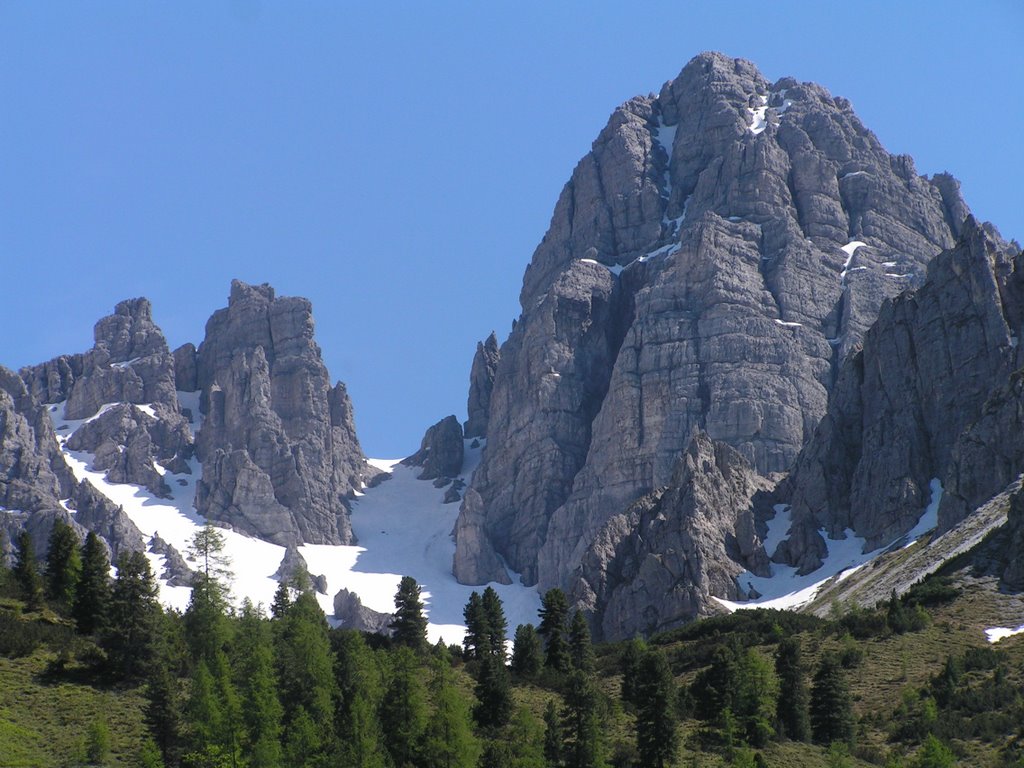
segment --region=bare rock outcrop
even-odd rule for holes
[[[453,535],[456,543],[456,552],[453,559],[453,574],[460,583],[471,585],[481,585],[493,582],[510,585],[511,580],[504,566],[488,540],[484,526],[481,497],[474,489],[468,489],[465,494]]]
[[[1016,344],[1022,308],[1017,303],[1024,274],[1017,269],[1021,261],[994,233],[970,219],[964,224],[959,245],[939,255],[930,265],[924,286],[886,303],[862,345],[845,363],[825,416],[795,465],[788,483],[794,518],[793,534],[775,554],[808,572],[818,566],[823,551],[817,530],[823,528],[835,537],[848,527],[867,540],[868,550],[886,544],[914,527],[930,500],[932,480],[938,479],[951,488],[952,498],[943,503],[943,528],[948,528],[1002,489],[1024,469],[1021,460],[1019,385],[1008,384],[1011,372],[1023,363]]]
[[[483,501],[482,525],[491,547],[530,583],[565,586],[591,541],[609,517],[667,482],[695,427],[734,447],[761,475],[787,470],[823,415],[842,360],[858,344],[886,299],[922,282],[928,261],[956,241],[967,213],[954,179],[919,177],[909,157],[889,155],[848,104],[819,86],[787,78],[770,84],[751,63],[711,53],[698,56],[655,97],[636,97],[617,109],[561,193],[548,231],[526,271],[520,298],[522,313],[500,350],[489,403],[486,450],[472,485]]]
[[[594,628],[602,639],[616,640],[665,630],[712,611],[710,595],[730,598],[747,597],[738,593],[736,577],[745,570],[767,575],[769,564],[756,531],[754,507],[767,504],[771,482],[757,474],[738,452],[721,442],[712,441],[705,433],[696,431],[687,450],[678,459],[669,483],[634,502],[625,512],[610,518],[596,535],[582,558],[570,595],[577,604],[592,611]]]
[[[375,611],[364,606],[357,594],[343,588],[334,596],[334,614],[336,619],[340,621],[343,628],[366,632],[389,635],[393,615]]]
[[[205,419],[196,439],[197,455],[203,463],[203,476],[197,488],[196,507],[202,514],[236,529],[284,545],[300,543],[337,544],[353,542],[346,498],[361,487],[368,470],[352,426],[351,405],[342,384],[332,388],[313,337],[313,317],[308,299],[275,296],[273,288],[233,281],[228,307],[214,313],[207,324],[205,339],[197,351],[197,377]]]
[[[471,368],[469,392],[467,402],[467,411],[468,417],[464,427],[466,439],[486,437],[489,418],[491,393],[500,355],[499,346],[496,336],[493,331],[485,341],[478,343]]]
[[[454,415],[450,415],[428,428],[421,442],[420,450],[402,461],[403,465],[423,467],[417,478],[421,480],[449,479],[461,474],[464,458],[463,428]]]

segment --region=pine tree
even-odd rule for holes
[[[565,697],[565,707],[563,712],[565,743],[565,764],[567,768],[603,768],[607,767],[605,737],[600,708],[601,704],[600,695],[591,676],[581,670],[573,670],[569,675]]]
[[[740,655],[736,667],[736,683],[732,698],[733,709],[738,718],[748,744],[757,747],[763,747],[774,735],[773,722],[777,708],[778,688],[778,681],[772,664],[755,649],[750,648]]]
[[[531,679],[538,675],[543,663],[540,638],[532,624],[521,624],[517,626],[513,643],[511,666],[512,671],[521,679]]]
[[[849,690],[844,673],[838,660],[831,654],[823,658],[814,677],[810,701],[810,719],[812,736],[816,743],[827,745],[834,742],[851,743],[854,735],[854,724]]]
[[[72,608],[72,614],[79,632],[88,635],[101,633],[106,629],[111,597],[110,573],[110,565],[104,544],[95,532],[89,531],[81,551],[81,575],[78,583]]]
[[[82,564],[79,550],[80,542],[72,527],[60,518],[56,518],[49,537],[45,579],[45,596],[63,611],[70,609],[74,601],[77,585],[81,576]]]
[[[538,631],[545,641],[545,666],[560,672],[565,672],[570,669],[571,663],[566,635],[566,621],[568,613],[568,602],[562,589],[554,588],[547,591],[542,598],[542,605],[539,611],[540,623]]]
[[[593,673],[595,659],[589,626],[582,612],[578,610],[574,614],[569,630],[569,646],[570,660],[572,668],[588,673]]]
[[[781,736],[796,741],[806,741],[810,740],[809,701],[809,691],[807,685],[800,641],[796,638],[787,638],[780,643],[776,654],[775,665],[776,673],[779,679],[779,693],[776,716]]]
[[[420,765],[426,768],[474,768],[479,747],[472,731],[468,707],[458,692],[453,681],[450,663],[437,658],[432,664],[431,692],[434,708],[427,722],[422,745]]]
[[[640,706],[639,692],[640,672],[641,663],[647,651],[646,643],[640,638],[633,638],[625,645],[620,661],[620,667],[622,672],[621,693],[621,699],[629,707],[634,709]]]
[[[381,672],[376,658],[360,632],[342,629],[331,632],[331,642],[334,655],[334,667],[338,690],[336,717],[338,738],[340,745],[340,764],[349,768],[384,768],[385,762],[381,728],[376,712],[381,696]]]
[[[13,570],[14,576],[29,610],[39,610],[43,605],[43,586],[42,579],[39,573],[31,534],[26,530],[22,530],[19,534],[17,542],[17,556]]]
[[[426,633],[427,621],[424,615],[420,587],[412,576],[403,576],[400,582],[399,589],[395,596],[395,604],[396,610],[391,625],[394,642],[421,652],[426,646]]]
[[[714,720],[719,718],[724,710],[732,710],[734,693],[736,685],[738,654],[737,649],[728,643],[716,647],[712,655],[710,666],[698,674],[691,687],[691,694],[694,700],[696,715],[703,720]]]
[[[277,620],[283,620],[291,604],[292,600],[290,589],[286,581],[281,581],[276,589],[271,606],[271,618]]]
[[[490,652],[490,648],[487,644],[485,654],[480,663],[475,691],[478,703],[474,711],[474,719],[483,728],[499,728],[507,723],[512,711],[511,685],[507,669],[502,658]]]
[[[565,765],[565,734],[560,715],[554,701],[549,698],[544,714],[544,732],[543,753],[548,765],[554,768],[560,768]]]
[[[142,552],[128,552],[121,555],[118,560],[118,571],[111,596],[109,629],[104,633],[103,645],[107,652],[108,660],[115,675],[125,679],[137,678],[144,673],[151,659],[154,647],[156,624],[160,609],[157,599],[157,590],[148,560]]]
[[[398,648],[394,654],[392,675],[380,706],[380,722],[382,731],[387,735],[385,746],[395,766],[417,765],[421,740],[426,727],[427,715],[424,689],[415,654],[410,648],[404,646]]]
[[[147,702],[145,712],[146,721],[165,765],[171,766],[177,764],[183,723],[176,671],[177,667],[171,645],[171,634],[165,617],[160,630],[149,670],[146,694]]]
[[[485,627],[490,653],[498,657],[503,666],[507,660],[506,645],[505,647],[508,627],[501,600],[497,592],[489,585],[484,591],[482,598],[482,607],[486,622]]]
[[[482,655],[480,649],[488,640],[490,634],[487,624],[487,619],[481,595],[473,590],[464,609],[463,614],[466,627],[466,631],[463,642],[464,652],[464,657],[468,660],[480,659]]]
[[[253,768],[274,768],[280,765],[282,758],[280,739],[282,731],[283,709],[277,695],[277,684],[274,672],[273,644],[269,624],[247,598],[243,604],[233,652],[237,692],[242,703],[241,714],[244,732],[243,751],[251,756],[249,765]]]
[[[334,749],[334,699],[337,690],[326,620],[312,592],[308,591],[299,595],[289,608],[276,637],[276,652],[280,701],[285,713],[285,739],[295,747],[305,749],[309,736],[305,722],[296,719],[300,710],[312,723],[316,741],[312,748],[317,755],[325,754]]]
[[[636,674],[636,711],[637,747],[641,765],[647,768],[664,768],[672,763],[678,748],[675,711],[676,689],[674,678],[664,653],[658,648],[643,653]]]

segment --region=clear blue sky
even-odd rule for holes
[[[0,363],[13,368],[90,347],[92,324],[123,298],[146,295],[172,346],[201,341],[206,317],[225,304],[231,278],[272,283],[280,293],[312,299],[319,343],[332,376],[348,383],[364,448],[372,456],[400,456],[415,451],[424,428],[451,412],[464,419],[467,378],[475,343],[494,329],[503,340],[515,315],[522,273],[550,218],[559,191],[615,106],[636,94],[655,92],[700,50],[718,50],[754,61],[770,80],[787,75],[818,82],[847,99],[890,152],[912,154],[921,173],[953,172],[976,215],[995,222],[1005,236],[1023,239],[1024,2],[848,2],[397,2],[37,2],[0,0],[0,275],[6,324],[0,340]]]

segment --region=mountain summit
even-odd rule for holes
[[[549,228],[524,275],[520,316],[500,350],[488,392],[487,445],[457,528],[456,574],[474,584],[500,578],[498,556],[529,583],[567,588],[580,604],[594,608],[598,598],[584,573],[587,554],[605,523],[642,497],[672,484],[695,433],[730,447],[751,470],[765,477],[788,471],[826,413],[845,359],[858,348],[886,300],[923,285],[930,260],[959,241],[970,213],[951,175],[919,176],[910,157],[890,155],[855,115],[849,102],[817,85],[784,78],[772,84],[749,62],[707,52],[693,59],[657,96],[636,97],[617,109],[562,191]],[[756,568],[757,541],[739,542],[731,520],[720,536],[737,542],[728,555],[743,567]],[[914,525],[905,509],[884,533],[903,532]],[[474,374],[469,401],[480,402],[480,377]]]

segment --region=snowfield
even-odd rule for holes
[[[343,587],[357,594],[366,607],[390,614],[394,609],[394,598],[401,576],[412,575],[422,587],[427,616],[429,642],[460,643],[465,631],[462,613],[472,591],[486,588],[458,585],[451,573],[455,546],[451,535],[458,513],[459,503],[443,504],[444,490],[416,478],[421,468],[400,466],[397,460],[370,460],[371,464],[389,472],[391,477],[352,501],[352,526],[358,546],[304,545],[299,548],[311,574],[326,576],[327,592],[316,597],[332,625],[340,623],[334,618],[333,597]],[[191,474],[173,474],[156,465],[172,492],[172,499],[159,499],[141,486],[109,483],[103,472],[92,469],[92,454],[67,450],[64,444],[78,427],[96,417],[75,421],[63,420],[64,403],[47,407],[63,452],[77,479],[86,480],[123,509],[147,539],[157,534],[185,556],[191,539],[206,522],[194,509],[195,487],[203,469],[197,460],[190,461]],[[286,548],[221,527],[234,576],[230,591],[236,604],[247,598],[268,607],[278,586],[275,577]],[[492,584],[502,599],[511,634],[519,623],[536,623],[540,600],[536,587],[524,587],[513,573],[513,585]],[[147,553],[158,582],[162,604],[183,611],[190,597],[190,588],[169,586],[163,577],[164,556]],[[461,477],[467,481],[479,462],[482,446],[468,443]],[[193,432],[198,426],[197,393],[178,393],[181,406],[194,413]]]

